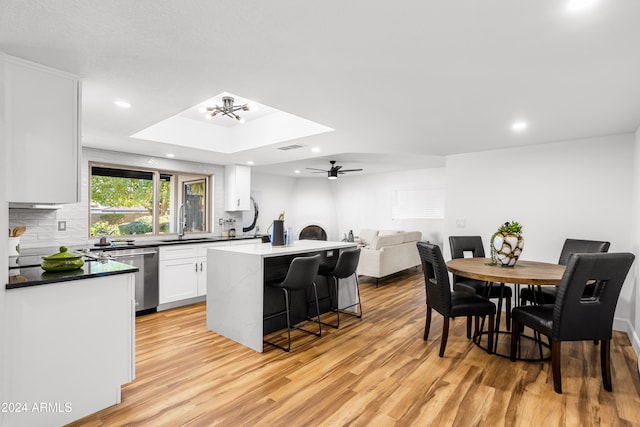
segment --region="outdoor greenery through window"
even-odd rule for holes
[[[178,233],[182,224],[184,232],[207,232],[209,228],[209,200],[208,193],[209,177],[203,176],[162,171],[129,169],[94,164],[90,164],[91,195],[90,214],[90,237],[107,235],[116,236],[147,235]]]

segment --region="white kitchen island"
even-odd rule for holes
[[[272,247],[270,243],[253,244],[229,247],[209,248],[207,256],[208,271],[207,284],[207,328],[254,350],[259,352],[263,352],[264,283],[271,275],[270,266],[278,264],[284,266],[294,256],[309,256],[321,252],[323,260],[335,264],[341,249],[357,247],[354,243],[307,240],[300,240],[287,247]],[[347,292],[347,295],[352,295],[350,299],[356,298],[354,292]]]

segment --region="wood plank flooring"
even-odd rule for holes
[[[640,425],[640,385],[635,354],[625,334],[616,332],[612,343],[612,365],[613,393],[603,391],[600,372],[599,348],[591,342],[563,343],[563,396],[554,393],[550,362],[511,362],[505,358],[489,355],[466,338],[465,319],[453,319],[445,357],[438,358],[442,323],[441,315],[434,313],[429,341],[422,340],[425,316],[425,297],[423,277],[420,271],[411,270],[380,282],[380,286],[365,278],[361,279],[361,294],[365,313],[362,321],[345,315],[339,330],[325,327],[321,338],[295,331],[290,354],[268,345],[262,355],[205,329],[205,303],[144,316],[137,319],[137,380],[123,387],[123,402],[76,422],[75,426],[336,426],[348,425],[359,426],[585,426],[600,425],[625,426]],[[325,320],[335,320],[327,313]]]

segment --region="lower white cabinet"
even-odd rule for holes
[[[241,239],[243,240],[227,241],[211,243],[183,244],[168,246],[159,248],[159,305],[167,304],[206,295],[207,287],[207,248],[220,246],[259,243],[262,239]]]
[[[83,279],[5,290],[5,309],[0,320],[9,325],[4,344],[11,350],[6,352],[6,370],[1,380],[6,392],[5,401],[14,406],[0,415],[0,424],[8,426],[41,426],[64,425],[121,402],[121,386],[134,380],[135,374],[135,278],[133,273]]]

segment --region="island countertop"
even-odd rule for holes
[[[9,270],[10,275],[6,287],[7,290],[62,282],[81,279],[137,272],[138,268],[133,266],[110,260],[104,261],[92,260],[86,262],[81,268],[69,271],[55,272],[47,272],[40,267],[29,267]]]
[[[209,248],[209,250],[231,252],[240,254],[258,256],[263,258],[302,253],[307,253],[311,251],[322,251],[336,249],[343,249],[356,246],[354,243],[311,240],[299,240],[290,245],[281,247],[275,247],[268,243],[262,243],[214,248]]]

